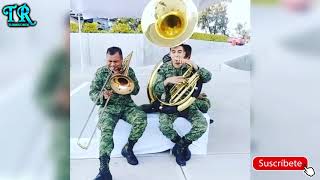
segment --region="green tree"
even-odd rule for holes
[[[242,38],[249,38],[249,31],[250,30],[246,29],[246,23],[238,23],[235,29],[237,35],[241,37]]]
[[[206,32],[208,32],[211,34],[216,34],[220,33],[224,35],[228,34],[227,33],[227,26],[229,21],[227,15],[227,6],[226,4],[221,2],[222,3],[217,3],[207,8],[202,12],[200,14],[199,18],[199,22],[198,26],[203,30]]]
[[[229,20],[227,16],[227,5],[222,3],[218,4],[215,10],[216,10],[215,13],[216,11],[216,16],[215,27],[217,27],[217,31],[223,34],[224,35],[226,35],[227,27]]]
[[[198,28],[199,27],[207,33],[209,32],[209,17],[210,9],[205,9],[207,10],[202,11],[199,16],[198,24]]]

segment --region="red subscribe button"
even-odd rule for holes
[[[253,161],[253,166],[255,170],[304,170],[305,167],[308,167],[308,160],[304,157],[255,157]]]

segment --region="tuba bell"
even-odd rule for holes
[[[153,43],[160,46],[167,47],[173,47],[182,43],[190,38],[198,21],[198,14],[197,9],[192,0],[151,0],[145,8],[142,15],[141,22],[142,30],[147,39]]]

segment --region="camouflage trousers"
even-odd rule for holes
[[[179,134],[174,130],[173,125],[174,121],[180,116],[185,118],[191,123],[192,127],[190,131],[184,136],[187,140],[191,141],[195,141],[198,139],[206,132],[208,124],[205,118],[200,111],[199,111],[195,109],[189,109],[183,114],[178,113],[168,114],[164,113],[160,113],[160,129],[163,134],[172,141]]]
[[[113,135],[115,127],[120,118],[132,125],[132,128],[129,137],[130,140],[137,141],[142,135],[147,125],[147,117],[144,111],[143,111],[137,106],[133,103],[127,103],[120,105],[108,105],[107,109],[103,113],[101,108],[99,112],[99,122],[98,126],[101,131],[101,137],[99,151],[100,156],[107,154],[109,157],[114,147]]]
[[[51,156],[53,153],[54,169],[54,180],[69,180],[70,176],[70,163],[69,159],[70,145],[70,139],[68,138],[70,131],[70,124],[69,117],[64,117],[53,122],[53,138],[50,149],[51,149],[50,152]]]

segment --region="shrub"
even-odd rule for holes
[[[111,28],[110,32],[113,33],[134,33],[134,32],[131,28],[128,23],[116,22]]]
[[[109,31],[107,30],[99,30],[98,33],[109,33]]]
[[[87,33],[95,33],[99,32],[98,29],[98,23],[94,22],[95,23],[84,23],[82,27],[82,32]]]
[[[140,23],[137,28],[136,33],[142,33],[142,30],[141,23]]]
[[[73,33],[78,33],[79,29],[79,28],[78,24],[74,22],[70,22],[70,32]]]

